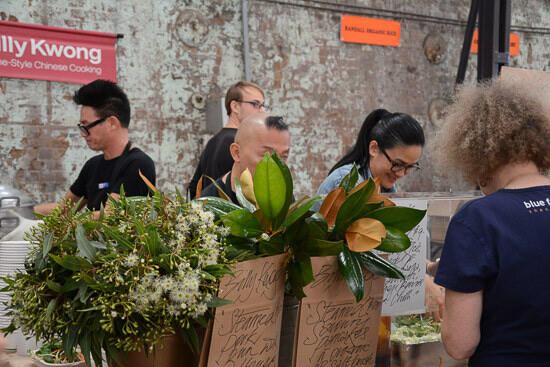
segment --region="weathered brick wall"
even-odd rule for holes
[[[452,93],[464,31],[464,25],[452,24],[454,20],[466,20],[469,8],[468,2],[457,0],[384,1],[380,0],[284,1],[248,0],[252,80],[264,87],[275,113],[285,116],[291,126],[292,150],[289,161],[299,193],[314,192],[328,170],[353,142],[364,117],[373,109],[381,107],[411,114],[423,124],[429,142],[421,163],[425,169],[400,181],[400,189],[410,191],[441,191],[470,189],[463,182],[452,179],[433,165],[429,148],[438,125],[429,120],[429,108],[432,101],[446,98]],[[229,85],[244,77],[240,0],[160,0],[154,1],[114,0],[1,0],[0,18],[22,22],[125,34],[117,43],[117,69],[119,82],[129,95],[132,105],[131,139],[154,159],[157,165],[158,185],[165,190],[183,189],[193,173],[203,141],[208,138],[204,109],[198,101],[222,96]],[[36,201],[58,200],[76,177],[85,160],[93,155],[81,138],[75,126],[79,110],[71,101],[71,95],[79,87],[75,84],[0,78],[0,182],[10,184],[31,194]],[[394,19],[402,21],[400,48],[340,43],[339,38],[340,15],[353,12],[371,16],[389,15],[376,9],[398,11]],[[550,71],[550,38],[548,34],[516,31],[521,37],[520,56],[511,58],[513,66]],[[512,25],[550,28],[550,2],[543,0],[514,0]],[[441,63],[431,64],[424,54],[424,40],[428,34],[441,37],[446,49]],[[475,79],[476,57],[471,55],[467,75],[468,81]],[[432,17],[448,19],[435,24]]]

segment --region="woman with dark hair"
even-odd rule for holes
[[[525,85],[496,80],[491,83],[463,88],[448,111],[437,145],[444,167],[451,172],[458,170],[473,185],[479,185],[486,196],[467,203],[453,216],[448,228],[435,282],[445,287],[445,303],[442,328],[442,340],[449,354],[458,359],[469,358],[469,366],[525,367],[550,365],[550,273],[549,269],[550,261],[550,179],[546,176],[550,169],[550,116],[545,105],[548,101],[537,95],[532,81]]]
[[[424,133],[419,123],[409,115],[402,113],[391,113],[384,109],[376,109],[368,115],[362,125],[356,142],[351,151],[338,161],[330,171],[328,176],[318,189],[318,194],[327,194],[338,186],[343,177],[349,173],[354,163],[358,167],[359,179],[357,184],[371,177],[378,177],[380,181],[381,191],[386,192],[395,191],[395,182],[411,171],[419,168],[418,162],[425,142]]]

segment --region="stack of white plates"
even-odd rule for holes
[[[28,241],[0,241],[0,278],[6,277],[8,275],[12,275],[19,271],[19,272],[24,271],[24,265],[26,257],[33,247]],[[0,292],[0,328],[9,326],[11,319],[6,313],[4,303],[9,302],[10,298],[8,294],[4,292]],[[15,348],[16,346],[19,353],[19,344],[21,343],[21,339],[24,341],[20,332],[17,332],[8,337],[9,347]],[[5,287],[7,285],[0,279],[0,289]]]

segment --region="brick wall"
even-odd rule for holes
[[[421,161],[423,170],[400,181],[400,189],[406,191],[431,191],[466,190],[471,188],[433,165],[429,148],[437,129],[437,119],[429,120],[429,110],[435,116],[453,90],[465,26],[453,24],[468,17],[469,3],[461,0],[422,0],[411,2],[372,0],[312,1],[296,0],[288,1],[248,0],[252,80],[264,87],[275,114],[284,115],[291,127],[292,151],[289,161],[296,183],[296,190],[303,193],[314,192],[333,164],[353,142],[364,117],[373,109],[381,107],[411,114],[423,124],[429,143]],[[124,38],[117,41],[117,70],[120,85],[127,91],[132,104],[131,139],[154,159],[157,165],[158,185],[165,190],[184,189],[193,172],[206,134],[205,108],[191,102],[195,98],[211,99],[222,96],[229,85],[244,77],[240,0],[160,0],[156,1],[112,0],[2,0],[0,19],[47,25],[124,34]],[[36,201],[58,200],[76,178],[85,160],[93,155],[82,140],[74,124],[79,118],[78,109],[70,100],[78,85],[62,83],[0,78],[0,182],[12,185],[32,195]],[[393,19],[402,21],[400,48],[340,43],[339,38],[340,15],[355,11],[369,17],[389,14],[376,8],[402,12]],[[518,32],[520,36],[520,56],[512,58],[512,66],[550,71],[550,38],[547,33]],[[511,25],[550,28],[550,2],[543,0],[514,0]],[[439,64],[430,63],[423,52],[426,35],[440,38],[446,49]],[[469,81],[475,79],[476,57],[471,55],[467,75]],[[434,17],[445,19],[437,24]]]

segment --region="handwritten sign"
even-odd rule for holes
[[[238,263],[233,271],[235,276],[227,275],[221,281],[219,297],[233,301],[234,303],[218,308],[215,315],[212,333],[208,363],[209,367],[221,366],[226,367],[250,367],[277,366],[282,316],[282,307],[284,294],[285,268],[285,254]]]
[[[298,329],[296,339],[293,365],[299,367],[303,366],[318,367],[329,367],[336,366],[341,367],[374,366],[378,334],[384,278],[376,276],[365,270],[365,294],[363,300],[357,304],[353,295],[339,272],[336,257],[317,257],[312,259],[315,281],[305,288],[306,297],[301,301],[298,318]]]
[[[347,15],[342,15],[341,20],[341,40],[345,42],[377,45],[398,47],[400,43],[400,22],[396,21]]]
[[[425,312],[424,298],[425,296],[425,280],[428,236],[427,221],[427,216],[413,229],[407,233],[411,241],[411,246],[405,251],[401,253],[393,253],[389,255],[388,261],[402,270],[406,280],[391,279],[387,279],[385,284],[384,297],[382,312],[382,316],[389,316],[421,313]],[[427,200],[397,198],[392,200],[399,206],[411,207],[424,210],[427,208]]]
[[[519,50],[520,38],[519,34],[514,33],[510,33],[510,43],[509,50],[510,56],[518,56],[519,54]],[[478,54],[478,42],[479,34],[478,30],[475,30],[473,36],[472,41],[471,48],[470,52],[474,54]]]

